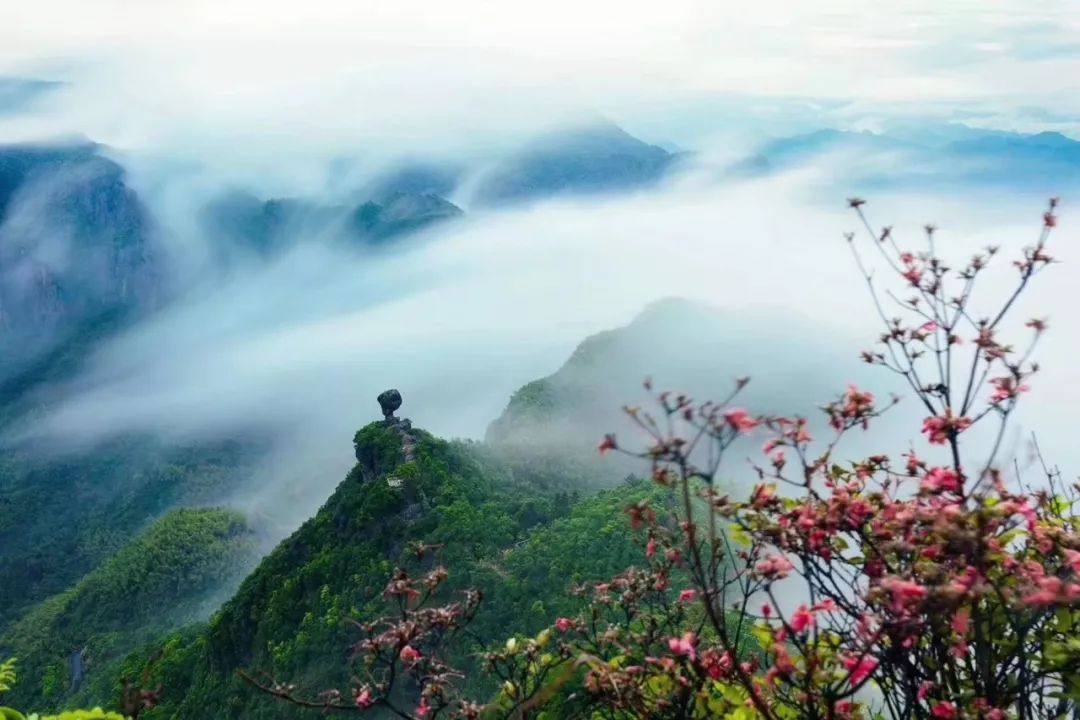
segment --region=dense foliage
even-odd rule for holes
[[[11,691],[11,701],[23,707],[54,708],[90,701],[112,701],[118,687],[117,664],[136,647],[156,640],[173,628],[205,616],[254,560],[255,541],[243,518],[235,512],[215,509],[172,511],[69,590],[43,602],[0,636],[0,654],[17,656],[25,680]]]
[[[630,560],[634,551],[633,531],[622,521],[621,506],[656,494],[649,484],[638,481],[579,502],[564,493],[535,491],[526,473],[520,475],[490,451],[474,444],[445,442],[416,429],[415,459],[405,462],[398,433],[380,422],[365,426],[356,436],[357,464],[319,512],[268,555],[208,625],[176,633],[161,646],[152,645],[128,657],[117,673],[136,676],[153,657],[150,685],[162,685],[162,702],[146,718],[187,718],[210,706],[223,717],[292,718],[295,711],[272,701],[237,674],[241,670],[256,678],[289,677],[320,687],[349,681],[339,655],[356,637],[348,619],[368,616],[380,607],[383,586],[396,565],[425,566],[430,560],[417,558],[418,547],[439,548],[439,558],[458,567],[458,576],[442,590],[448,598],[469,584],[484,587],[487,599],[477,616],[470,636],[451,648],[452,656],[466,664],[477,662],[471,653],[484,643],[500,638],[511,625],[537,631],[573,606],[565,592],[575,583],[599,580]],[[494,691],[494,685],[478,674],[480,692]]]
[[[0,454],[0,585],[4,590],[0,613],[0,632],[33,605],[70,588],[77,580],[112,556],[147,526],[175,505],[213,502],[237,482],[248,453],[237,442],[167,450],[149,440],[123,439],[87,452],[40,459],[49,452],[11,451]]]

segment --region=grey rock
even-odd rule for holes
[[[394,413],[402,406],[402,397],[398,390],[394,389],[390,389],[381,393],[377,398],[383,413],[384,417],[388,420],[394,419]]]

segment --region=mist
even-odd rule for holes
[[[52,392],[59,400],[9,433],[8,443],[43,438],[77,450],[129,432],[187,441],[255,431],[275,438],[275,450],[255,476],[259,489],[231,500],[258,513],[288,507],[288,526],[317,506],[351,463],[350,435],[378,415],[374,397],[389,386],[403,391],[405,415],[439,436],[479,438],[518,386],[556,371],[585,336],[627,323],[654,299],[692,297],[741,317],[782,317],[809,340],[851,358],[823,388],[808,388],[798,404],[825,402],[850,379],[863,377],[856,355],[872,343],[880,327],[841,235],[857,225],[843,203],[868,173],[886,174],[905,165],[904,155],[836,156],[768,178],[736,181],[723,173],[728,163],[749,157],[771,136],[831,126],[865,131],[894,123],[949,122],[1022,131],[1078,130],[1080,54],[1073,40],[1080,19],[1069,1],[952,5],[908,0],[868,15],[857,2],[670,3],[463,3],[215,2],[164,0],[147,5],[105,0],[87,14],[73,0],[43,0],[30,7],[0,10],[0,73],[50,81],[32,104],[0,117],[0,137],[6,142],[77,136],[103,143],[151,211],[175,299],[97,351],[81,375]],[[223,271],[211,261],[220,242],[196,220],[208,200],[237,187],[263,198],[293,196],[340,202],[387,168],[409,159],[468,164],[455,201],[467,210],[464,218],[380,247],[350,247],[316,234],[294,238],[288,250],[269,259],[246,258]],[[591,123],[610,119],[648,141],[697,152],[690,166],[657,188],[618,195],[553,199],[499,209],[472,208],[467,190],[497,160],[539,132]],[[1010,192],[956,187],[944,192],[882,191],[872,196],[871,215],[914,243],[926,221],[938,224],[945,254],[958,262],[989,242],[1017,249],[1037,233],[1041,208],[1035,199]],[[1037,430],[1044,452],[1066,467],[1078,465],[1069,435],[1080,393],[1071,368],[1078,341],[1066,317],[1057,325],[1053,312],[1070,306],[1073,283],[1069,198],[1055,249],[1066,264],[1050,269],[1015,313],[1051,314],[1051,330],[1038,354],[1044,366],[1009,443],[1020,454],[1028,430]],[[803,349],[796,348],[742,372],[765,384],[797,367]],[[741,333],[722,365],[734,368],[757,338]],[[1014,280],[1005,262],[983,282],[999,291]],[[912,438],[906,434],[885,443],[903,449]],[[763,325],[761,338],[787,331]]]
[[[857,228],[841,197],[826,205],[817,200],[822,185],[843,169],[825,164],[761,180],[730,182],[699,166],[653,190],[625,195],[547,201],[496,211],[479,211],[387,247],[363,248],[307,236],[285,253],[205,280],[98,351],[80,376],[53,393],[63,400],[7,440],[47,439],[78,450],[118,435],[146,433],[184,443],[255,432],[274,438],[274,449],[247,486],[227,500],[288,530],[315,509],[352,464],[351,433],[379,415],[375,395],[393,386],[406,398],[402,412],[419,426],[443,437],[479,438],[519,386],[556,371],[585,336],[630,322],[649,302],[674,295],[707,302],[743,321],[718,364],[733,377],[748,375],[764,387],[798,370],[806,357],[827,352],[843,359],[821,383],[791,398],[797,412],[810,412],[854,380],[886,396],[896,385],[885,375],[868,375],[857,354],[872,344],[881,326],[852,262],[843,232]],[[959,261],[990,242],[1017,250],[1037,232],[1040,207],[1001,196],[932,197],[892,194],[869,206],[876,222],[894,224],[898,236],[917,243],[925,221],[938,223],[943,252]],[[1067,432],[1078,404],[1069,359],[1078,342],[1064,322],[1037,353],[1044,366],[1010,446],[1019,455],[1027,432],[1036,428],[1045,453],[1066,468],[1078,463]],[[1017,319],[1067,306],[1075,273],[1068,264],[1050,270],[1016,311]],[[886,428],[903,428],[901,436],[868,438],[865,450],[904,451],[915,438],[918,409],[909,405]],[[149,192],[155,218],[183,216],[173,202],[185,193]],[[1014,271],[1004,262],[983,281],[987,299],[1012,284]],[[761,342],[782,343],[786,332],[798,337],[789,349],[763,361],[752,349]],[[213,243],[181,223],[166,229],[171,243]],[[1055,245],[1067,262],[1070,233],[1067,222]],[[741,355],[754,355],[753,367],[740,368]],[[679,377],[656,379],[678,385]]]

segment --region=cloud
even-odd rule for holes
[[[327,193],[329,167],[343,156],[371,169],[402,155],[492,157],[535,131],[602,115],[656,140],[736,157],[757,136],[834,124],[865,128],[881,117],[975,118],[982,125],[1076,131],[1080,108],[1080,57],[1068,49],[1080,24],[1080,12],[1071,0],[1009,0],[994,5],[906,0],[873,9],[855,0],[730,2],[522,1],[283,2],[276,0],[39,1],[0,9],[0,72],[65,81],[27,111],[0,120],[0,139],[7,141],[61,134],[87,134],[121,156],[189,273],[198,274],[203,247],[192,220],[201,200],[230,184],[248,185],[267,195]],[[379,253],[342,250],[314,240],[266,266],[252,266],[220,283],[216,279],[103,350],[88,373],[70,386],[71,397],[27,432],[87,440],[134,430],[180,435],[214,435],[258,423],[290,440],[299,474],[316,458],[328,458],[327,482],[337,482],[352,429],[375,415],[374,394],[394,384],[406,394],[406,411],[420,424],[442,434],[478,436],[519,384],[554,370],[584,335],[626,322],[651,299],[683,293],[737,311],[759,304],[797,309],[859,350],[878,327],[838,238],[852,218],[814,203],[839,175],[827,169],[739,185],[714,183],[708,170],[651,194],[541,204],[502,213],[476,214],[393,250]],[[883,199],[879,219],[915,233],[924,221],[934,220],[959,256],[991,240],[1014,246],[1038,212],[1002,197],[923,197],[909,194]],[[1065,332],[1047,337],[1046,395],[1034,394],[1029,426],[1043,426],[1047,454],[1071,458],[1067,415],[1080,399],[1068,374],[1077,340]],[[1031,307],[1068,307],[1071,274],[1052,272]],[[799,361],[795,351],[776,366]]]
[[[664,3],[554,0],[549,3],[404,0],[392,3],[330,1],[158,0],[152,3],[100,0],[91,6],[75,0],[45,0],[0,12],[0,72],[34,73],[71,81],[40,110],[3,123],[0,135],[11,138],[50,133],[84,133],[121,150],[194,156],[224,171],[253,178],[286,166],[298,185],[332,157],[353,153],[373,162],[384,154],[487,153],[543,127],[598,113],[657,134],[654,138],[688,145],[717,130],[762,130],[760,119],[739,109],[749,99],[786,109],[771,125],[778,128],[817,120],[796,97],[842,107],[831,119],[852,122],[866,115],[931,110],[942,115],[972,109],[1019,128],[1027,121],[1011,111],[1021,105],[1079,115],[1080,56],[1071,51],[1080,13],[1068,0],[982,4],[906,0],[866,11],[865,4],[847,0],[802,3],[786,0],[744,3],[679,0]],[[717,115],[716,98],[728,98],[730,111]]]
[[[349,440],[354,429],[378,416],[375,395],[388,387],[399,387],[405,398],[404,414],[426,429],[448,437],[479,437],[519,385],[555,371],[584,336],[628,322],[648,302],[675,294],[697,298],[736,314],[771,310],[850,361],[850,366],[837,366],[829,387],[807,388],[802,404],[824,402],[862,371],[856,356],[880,332],[880,322],[854,271],[841,233],[855,225],[840,201],[827,209],[808,199],[823,177],[818,169],[751,182],[718,183],[705,176],[680,177],[656,192],[600,199],[563,200],[487,214],[478,213],[384,251],[358,251],[312,239],[268,265],[256,266],[195,292],[102,349],[86,373],[60,394],[68,399],[24,429],[24,436],[62,438],[70,443],[92,443],[116,433],[146,432],[187,439],[263,430],[281,441],[259,482],[274,489],[243,503],[301,493],[293,509],[317,503],[351,463]],[[909,194],[883,197],[871,207],[876,222],[896,224],[898,235],[915,244],[925,221],[937,221],[948,256],[961,259],[990,242],[1014,249],[1038,227],[1038,210],[1004,197],[925,197]],[[1023,416],[1025,431],[1037,428],[1048,455],[1071,467],[1079,463],[1069,435],[1070,414],[1080,403],[1070,367],[1080,342],[1064,325],[1039,352],[1046,368]],[[1018,318],[1068,306],[1075,275],[1066,266],[1053,269],[1018,309]],[[794,370],[813,340],[744,371],[762,379]],[[986,278],[978,304],[1012,286],[1015,272],[1004,262]],[[892,451],[901,451],[917,436],[918,409],[908,404],[904,434],[883,439]],[[734,337],[724,365],[734,368],[756,337]],[[1015,451],[1023,451],[1024,434],[1008,438]],[[879,392],[893,385],[883,376]]]

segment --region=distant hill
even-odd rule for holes
[[[647,187],[658,182],[674,167],[680,156],[637,139],[615,125],[602,125],[559,132],[537,139],[492,168],[476,190],[474,201],[480,205],[494,205],[571,194],[611,193]]]
[[[381,195],[353,206],[323,204],[316,200],[293,198],[260,199],[248,193],[235,191],[215,199],[204,208],[201,218],[203,230],[211,241],[220,262],[243,261],[245,257],[269,257],[292,246],[317,239],[364,245],[380,244],[390,240],[403,238],[415,232],[462,215],[461,209],[436,194],[398,192]]]
[[[619,408],[637,403],[650,408],[648,393],[641,387],[645,377],[652,377],[656,391],[684,392],[695,398],[721,400],[731,392],[738,377],[752,378],[737,402],[756,411],[815,414],[816,405],[826,399],[812,395],[824,388],[842,390],[844,378],[851,376],[840,368],[858,368],[858,360],[833,347],[809,319],[768,309],[733,312],[690,300],[672,298],[653,303],[626,326],[593,335],[582,342],[563,366],[550,376],[526,384],[514,394],[504,412],[489,427],[486,440],[498,446],[573,449],[595,455],[595,447],[605,432],[628,429]],[[797,362],[790,356],[797,347]]]
[[[10,77],[0,76],[0,115],[20,112],[32,107],[36,101],[64,85],[62,82],[44,80],[32,78]]]
[[[830,129],[774,140],[760,147],[758,169],[761,173],[814,164],[833,157],[836,167],[825,164],[818,166],[824,172],[838,172],[841,190],[866,193],[868,189],[896,187],[926,192],[950,188],[1002,188],[1029,194],[1055,195],[1080,185],[1080,142],[1054,131],[1029,134],[979,129],[956,125],[915,127],[909,124],[898,127],[896,133],[853,132]]]

